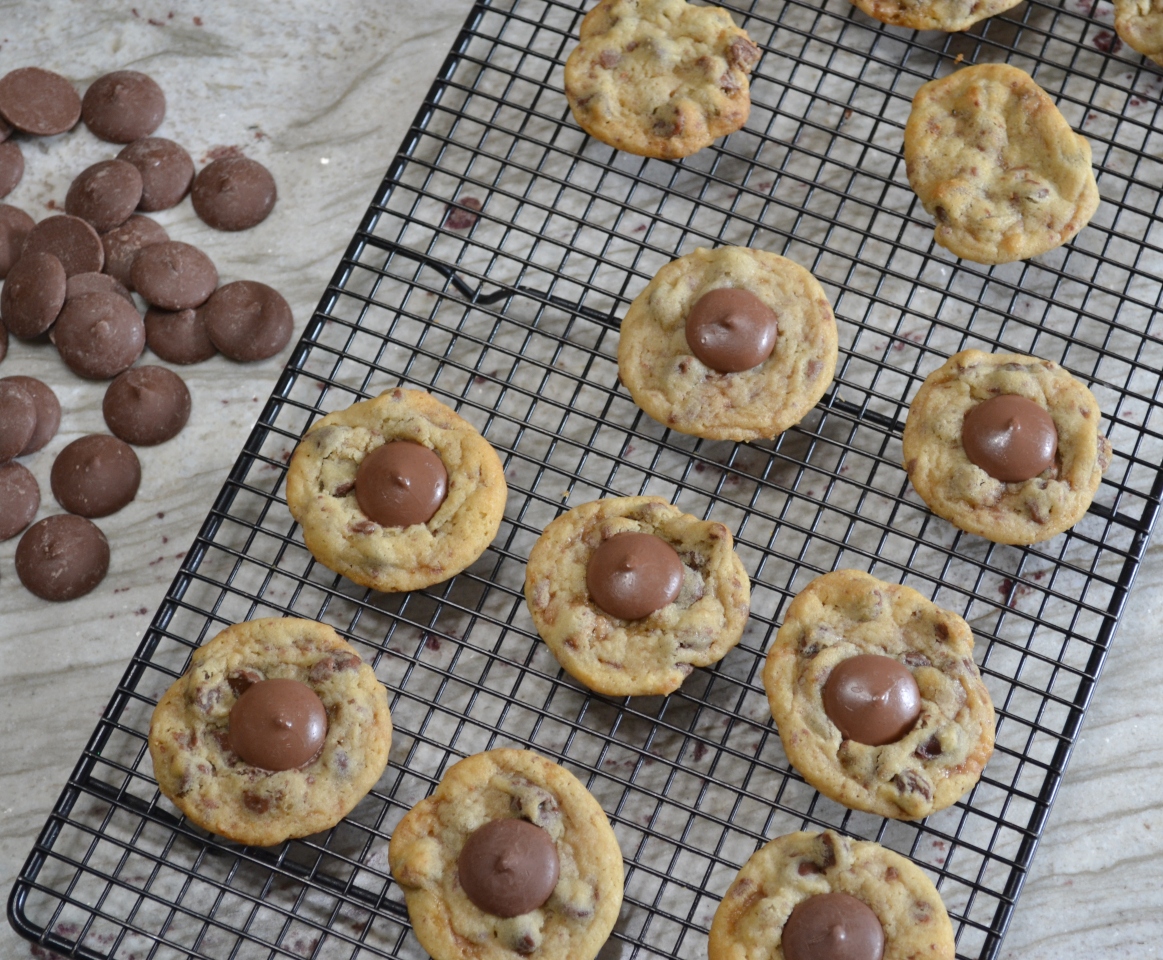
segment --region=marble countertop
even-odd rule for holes
[[[218,234],[198,222],[188,203],[157,216],[173,237],[201,246],[217,262],[223,282],[246,278],[270,283],[287,296],[301,332],[470,6],[469,0],[394,0],[390,3],[297,0],[239,5],[222,0],[170,5],[154,0],[89,2],[0,0],[0,71],[34,64],[64,73],[81,88],[110,69],[134,68],[154,75],[169,97],[162,134],[185,144],[200,166],[220,148],[236,147],[271,167],[281,198],[268,221],[245,234]],[[106,583],[85,601],[56,606],[38,601],[20,587],[12,565],[16,540],[0,544],[0,885],[5,895],[218,490],[289,352],[264,363],[240,366],[220,358],[182,371],[193,396],[194,414],[185,432],[163,447],[140,450],[144,483],[134,504],[100,523],[113,544],[114,562]],[[1159,696],[1163,665],[1148,650],[1163,611],[1163,550],[1150,549],[1001,953],[1008,960],[1039,960],[1078,954],[1111,958],[1163,956],[1163,819]],[[80,434],[104,430],[100,409],[103,387],[70,375],[49,347],[13,342],[0,375],[22,373],[43,378],[57,390],[65,411],[61,432],[46,450],[28,460],[46,496],[39,516],[54,512],[47,478],[54,454]],[[63,137],[25,144],[25,180],[7,200],[40,218],[62,203],[71,176],[111,151],[82,129]],[[0,957],[46,957],[2,926]]]

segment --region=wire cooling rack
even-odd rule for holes
[[[1105,2],[1026,3],[961,35],[921,34],[880,26],[841,0],[761,0],[731,9],[766,52],[752,79],[753,109],[747,128],[680,164],[629,157],[583,136],[562,95],[562,61],[576,38],[583,0],[500,0],[475,6],[402,148],[26,864],[9,903],[13,925],[49,950],[86,958],[423,957],[386,863],[391,828],[459,757],[502,744],[526,745],[560,761],[587,784],[609,813],[626,860],[626,905],[602,958],[703,957],[710,918],[737,869],[763,841],[794,829],[832,827],[908,854],[936,880],[954,922],[960,958],[995,957],[1159,508],[1163,479],[1160,323],[1162,136],[1156,129],[1163,77],[1118,44]],[[847,565],[910,584],[972,622],[981,669],[998,710],[997,748],[978,786],[958,804],[915,825],[852,812],[816,794],[788,767],[761,688],[760,665],[788,600],[817,574]],[[241,848],[192,828],[156,790],[145,744],[151,708],[197,647],[228,623],[277,612],[324,620],[358,644],[389,689],[396,732],[389,769],[377,787],[337,829],[271,850]],[[741,645],[668,698],[607,699],[589,694],[561,672],[535,633],[521,597],[525,557],[542,527],[563,510],[600,496],[659,493],[689,512],[728,524],[752,579],[753,614]],[[616,376],[618,318],[660,265],[698,246],[747,243],[795,258],[823,281],[838,316],[842,354],[834,387],[802,425],[767,443],[706,442],[669,432],[637,410]],[[388,596],[361,590],[312,561],[281,497],[287,458],[303,431],[319,416],[400,383],[427,388],[475,424],[501,453],[510,487],[507,515],[493,546],[466,573],[423,592]],[[900,469],[900,435],[909,400],[926,374],[962,347],[1028,352],[1061,362],[1097,393],[1116,455],[1091,511],[1070,533],[1025,550],[962,534],[924,509]],[[1034,261],[987,268],[956,261],[931,243],[931,224],[908,187],[899,150],[914,90],[959,63],[1007,60],[1030,71],[1093,145],[1103,205],[1077,240]]]

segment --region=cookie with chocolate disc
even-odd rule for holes
[[[930,960],[954,960],[955,944],[951,922],[937,889],[912,861],[874,842],[853,840],[828,830],[821,832],[796,832],[771,840],[750,857],[728,889],[714,916],[708,940],[708,960]]]
[[[917,30],[939,30],[949,32],[964,31],[979,21],[1003,12],[1016,5],[1021,0],[852,0],[853,4],[863,12],[885,23]]]
[[[495,451],[470,423],[425,392],[397,388],[324,417],[309,429],[292,455],[286,485],[289,512],[301,525],[306,546],[320,563],[361,585],[384,591],[414,590],[449,579],[473,563],[491,543],[503,517],[507,492],[502,465]]]
[[[718,662],[740,639],[749,614],[750,582],[727,526],[690,516],[660,497],[607,498],[582,505],[551,521],[532,548],[526,572],[525,597],[536,629],[567,672],[591,689],[608,696],[663,695],[673,692],[694,669]]]
[[[559,765],[528,750],[496,749],[468,757],[449,768],[433,795],[414,806],[393,831],[389,850],[390,870],[404,892],[413,929],[422,947],[436,960],[510,960],[531,956],[547,960],[591,960],[605,943],[619,914],[623,892],[623,862],[617,839],[600,805],[575,777]]]
[[[935,241],[957,256],[980,264],[998,264],[1035,257],[1071,240],[1089,221],[1100,203],[1088,139],[1074,132],[1047,93],[1026,72],[1007,64],[990,63],[967,67],[923,85],[915,94],[904,134],[904,154],[909,182],[927,212],[935,218]]]
[[[1023,545],[1047,540],[1073,526],[1087,511],[1113,455],[1110,441],[1100,433],[1101,410],[1091,390],[1054,362],[1019,354],[989,354],[969,349],[955,355],[926,378],[910,406],[902,441],[904,466],[916,490],[932,511],[961,529],[996,542]]]
[[[814,579],[792,602],[765,663],[764,680],[770,707],[790,763],[821,793],[849,807],[897,819],[919,819],[954,803],[977,782],[994,746],[994,714],[991,700],[972,657],[974,641],[971,629],[961,617],[939,607],[909,587],[886,583],[858,570],[839,570]]]
[[[165,692],[152,715],[148,744],[159,789],[196,825],[242,844],[267,845],[329,829],[349,813],[380,777],[388,760],[392,730],[386,691],[355,650],[328,625],[298,618],[265,618],[230,626],[194,653],[188,671]]]
[[[790,260],[768,252],[744,247],[724,247],[713,250],[699,249],[664,266],[632,302],[622,323],[618,352],[619,375],[637,405],[661,423],[680,432],[710,439],[752,440],[773,437],[799,422],[821,398],[832,381],[837,357],[837,330],[834,315],[823,289],[809,271]]]
[[[565,63],[565,92],[575,120],[587,133],[612,146],[637,155],[669,159],[685,157],[744,126],[750,113],[749,75],[761,56],[761,51],[723,8],[693,5],[681,0],[602,0],[581,22],[579,43]]]

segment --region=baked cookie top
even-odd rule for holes
[[[745,125],[750,110],[749,75],[762,53],[723,8],[695,6],[682,0],[603,0],[582,20],[579,45],[570,53],[565,66],[565,92],[575,119],[586,132],[612,147],[638,155],[668,159],[685,157]]]
[[[1115,26],[1118,35],[1133,49],[1163,66],[1163,0],[1114,0]]]
[[[1021,0],[852,0],[855,6],[867,14],[885,23],[920,30],[939,30],[949,32],[964,31],[977,22],[1005,11],[1016,5]]]
[[[995,63],[967,67],[923,85],[915,95],[903,139],[908,180],[927,211],[936,218],[935,240],[955,255],[984,265],[1028,259],[1067,242],[1087,224],[1100,202],[1087,138],[1074,133],[1049,96],[1022,69]]]
[[[528,750],[497,749],[467,757],[450,768],[432,795],[414,806],[393,831],[389,849],[390,870],[404,892],[413,929],[422,947],[436,960],[511,960],[532,955],[543,960],[591,960],[605,943],[619,914],[623,891],[623,861],[617,839],[600,805],[578,780],[564,768]],[[543,906],[506,919],[486,912],[471,901],[461,881],[458,862],[469,838],[488,823],[509,818],[524,820],[546,831],[556,850],[560,872]]]
[[[925,379],[910,406],[902,443],[904,466],[916,490],[932,511],[961,529],[998,543],[1029,544],[1046,540],[1073,526],[1087,511],[1113,453],[1109,440],[1099,432],[1101,411],[1091,391],[1054,362],[1019,354],[991,354],[969,349],[955,355]],[[1048,412],[1057,435],[1057,449],[1049,466],[1038,475],[1017,483],[998,480],[968,458],[963,441],[964,420],[973,408],[999,395],[1023,397]]]
[[[286,483],[288,509],[301,526],[306,546],[319,562],[361,585],[384,591],[414,590],[449,579],[474,562],[492,541],[503,517],[507,494],[502,465],[495,451],[470,423],[424,391],[397,388],[322,418],[311,427],[293,452]],[[357,496],[356,479],[365,458],[391,441],[411,441],[437,454],[447,474],[447,493],[429,520],[404,526],[385,526],[367,516]]]
[[[707,666],[721,659],[740,639],[749,614],[750,583],[742,562],[734,551],[732,534],[722,523],[701,521],[658,497],[646,496],[604,499],[578,506],[549,523],[531,551],[526,572],[525,597],[536,628],[566,672],[588,687],[607,696],[662,695],[675,691],[695,667]],[[650,533],[672,546],[681,561],[681,584],[673,601],[639,619],[623,619],[606,612],[592,597],[586,581],[591,560],[604,542],[624,533]]]
[[[160,790],[196,825],[232,840],[251,845],[268,845],[328,829],[340,821],[378,781],[388,761],[392,729],[386,691],[355,650],[328,625],[298,618],[263,618],[228,627],[193,654],[189,670],[166,691],[153,712],[149,736],[149,749]],[[318,753],[305,764],[291,769],[269,770],[244,761],[232,746],[232,708],[253,686],[269,680],[295,680],[310,688],[326,710],[326,734]]]
[[[785,960],[784,935],[793,910],[815,896],[840,893],[853,897],[871,909],[883,930],[883,960],[953,960],[955,948],[952,926],[940,896],[930,879],[910,860],[873,842],[853,840],[831,831],[791,833],[768,842],[749,859],[730,886],[714,916],[708,940],[708,960]]]
[[[710,439],[751,440],[773,437],[800,421],[822,397],[832,380],[837,358],[837,331],[834,315],[822,287],[810,272],[792,261],[772,253],[745,247],[723,247],[711,250],[701,248],[663,266],[631,304],[622,323],[618,351],[619,375],[637,405],[659,422],[678,431]],[[766,359],[750,369],[724,373],[710,367],[695,355],[687,338],[687,323],[693,307],[710,291],[730,287],[751,293],[776,315],[775,345]]]
[[[765,663],[764,681],[772,713],[790,763],[821,793],[849,807],[897,819],[918,819],[951,805],[977,782],[994,746],[994,715],[991,700],[972,657],[973,635],[966,621],[907,587],[886,583],[858,570],[839,570],[814,579],[792,602]],[[852,658],[870,654],[894,660],[912,676],[919,699],[916,720],[898,740],[874,746],[845,737],[834,720],[827,687],[831,674]]]

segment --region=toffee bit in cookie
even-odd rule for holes
[[[862,654],[845,659],[835,667],[824,684],[823,699],[826,714],[839,729],[844,738],[872,746],[880,746],[898,741],[914,726],[921,709],[921,699],[917,684],[908,668],[893,658],[874,654]]]
[[[377,448],[363,458],[356,475],[355,492],[360,509],[378,524],[387,527],[406,527],[429,522],[444,501],[448,491],[448,473],[439,456],[423,445],[409,441],[392,441]]]
[[[884,950],[884,932],[881,922],[871,908],[857,898],[843,892],[830,892],[811,896],[796,905],[785,923],[782,934],[782,951],[786,960],[881,960]]]
[[[1057,429],[1049,412],[1037,403],[1019,395],[1003,394],[991,398],[971,408],[964,417],[961,434],[962,444],[969,460],[995,479],[1005,482],[1023,482],[1038,476],[1054,463],[1058,442]]]
[[[461,851],[457,863],[460,884],[470,901],[485,912],[503,918],[522,916],[541,907],[553,893],[560,873],[560,862],[554,842],[545,830],[522,819],[507,818],[489,821],[471,834]]]
[[[303,767],[319,755],[327,735],[328,719],[326,709],[318,696],[308,685],[293,679],[277,678],[253,683],[238,699],[230,711],[229,738],[231,748],[247,763],[265,770],[280,771]]]
[[[626,620],[641,619],[673,602],[679,596],[683,579],[683,564],[676,551],[662,539],[652,534],[628,532],[618,534],[604,541],[595,551],[588,562],[586,577],[587,588],[596,605],[611,616]]]
[[[770,356],[775,346],[777,333],[777,318],[771,308],[752,292],[737,288],[718,288],[705,294],[694,303],[687,317],[685,329],[687,343],[695,356],[707,366],[721,373],[741,372],[758,366]]]

